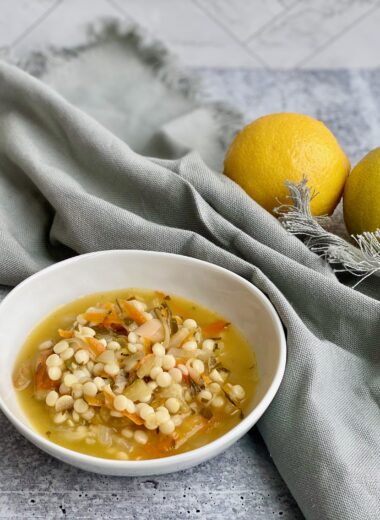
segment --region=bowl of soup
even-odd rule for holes
[[[275,396],[283,376],[286,359],[286,345],[283,329],[277,313],[265,295],[250,283],[230,271],[206,262],[178,255],[156,252],[117,250],[92,253],[73,258],[46,268],[17,286],[0,304],[0,407],[19,432],[41,449],[60,460],[86,470],[113,475],[148,475],[166,473],[191,467],[219,454],[246,433],[259,419]]]

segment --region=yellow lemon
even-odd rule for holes
[[[269,211],[281,203],[287,202],[288,191],[285,185],[286,180],[298,182],[306,175],[309,187],[319,194],[310,202],[313,215],[331,214],[340,200],[350,168],[350,162],[331,131],[320,121],[306,115],[294,113],[276,113],[259,118],[244,128],[238,133],[227,152],[224,164],[225,174],[239,184],[252,198]]]
[[[344,215],[346,226],[350,234],[360,234],[367,231],[376,231],[380,226],[380,148],[376,148],[370,152],[355,166],[347,180],[345,185],[343,201]]]

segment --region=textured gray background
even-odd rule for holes
[[[69,45],[73,46],[86,42],[86,25],[101,17],[132,20],[145,27],[149,32],[165,42],[185,66],[228,67],[287,69],[297,68],[305,69],[375,67],[380,65],[380,57],[378,51],[378,29],[380,22],[380,5],[379,0],[142,0],[0,0],[0,53],[2,47],[10,47],[16,56],[21,56],[31,49],[38,50],[52,44],[59,48]]]
[[[247,122],[265,114],[286,111],[291,111],[305,113],[322,120],[335,134],[353,164],[372,148],[380,145],[380,70],[320,70],[310,71],[294,70],[288,71],[257,69],[206,69],[202,68],[197,71],[203,77],[204,83],[212,98],[223,98],[242,111]]]
[[[297,520],[303,517],[278,473],[256,429],[252,431],[224,454],[199,467],[171,475],[149,478],[120,478],[96,476],[75,469],[56,461],[32,446],[17,433],[0,413],[0,429],[2,436],[0,449],[0,518],[60,518],[161,519],[193,518],[212,519],[239,518],[260,520],[276,518]],[[357,161],[368,149],[377,145],[379,137],[379,120],[378,71],[366,72],[354,71],[316,72],[286,71],[198,69],[211,98],[225,98],[242,110],[248,120],[268,112],[291,110],[309,113],[323,119],[336,134],[353,162]]]
[[[58,518],[83,519],[107,518],[112,519],[163,519],[194,518],[215,520],[233,518],[263,520],[272,519],[298,519],[302,518],[271,462],[256,430],[252,431],[223,455],[199,467],[170,475],[157,477],[132,478],[103,477],[86,473],[59,462],[35,448],[16,432],[2,415],[0,425],[2,436],[0,451],[0,504],[1,518],[35,518],[54,519]]]

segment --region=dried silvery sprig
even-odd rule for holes
[[[360,277],[359,283],[371,275],[380,274],[380,228],[373,232],[367,232],[360,235],[351,235],[356,246],[323,228],[330,221],[328,216],[315,217],[311,213],[310,202],[317,194],[311,194],[310,189],[307,185],[307,179],[303,178],[300,183],[286,182],[292,203],[281,205],[274,210],[284,228],[292,234],[301,237],[307,247],[312,251],[323,257],[327,262],[334,266],[334,272],[348,272],[355,276]]]

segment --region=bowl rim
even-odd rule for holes
[[[276,310],[266,295],[254,285],[235,273],[225,268],[207,261],[178,254],[157,251],[130,249],[110,249],[77,255],[51,265],[44,268],[25,279],[11,290],[0,303],[0,313],[5,302],[14,297],[37,278],[43,276],[48,272],[58,271],[70,264],[85,261],[89,258],[111,255],[126,255],[161,256],[173,258],[190,263],[194,263],[221,273],[244,285],[258,296],[260,302],[269,312],[273,320],[273,324],[279,338],[279,355],[274,377],[262,399],[247,415],[243,420],[221,436],[205,445],[186,452],[165,457],[134,461],[110,459],[84,454],[59,445],[44,437],[30,425],[25,424],[14,415],[0,395],[0,409],[21,434],[42,450],[66,462],[75,460],[83,468],[97,467],[102,470],[111,470],[117,468],[121,470],[146,469],[152,470],[155,465],[159,471],[175,465],[179,470],[193,459],[201,461],[209,459],[209,452],[217,454],[237,440],[253,426],[260,418],[274,398],[282,381],[285,372],[287,352],[286,339],[282,323]]]

